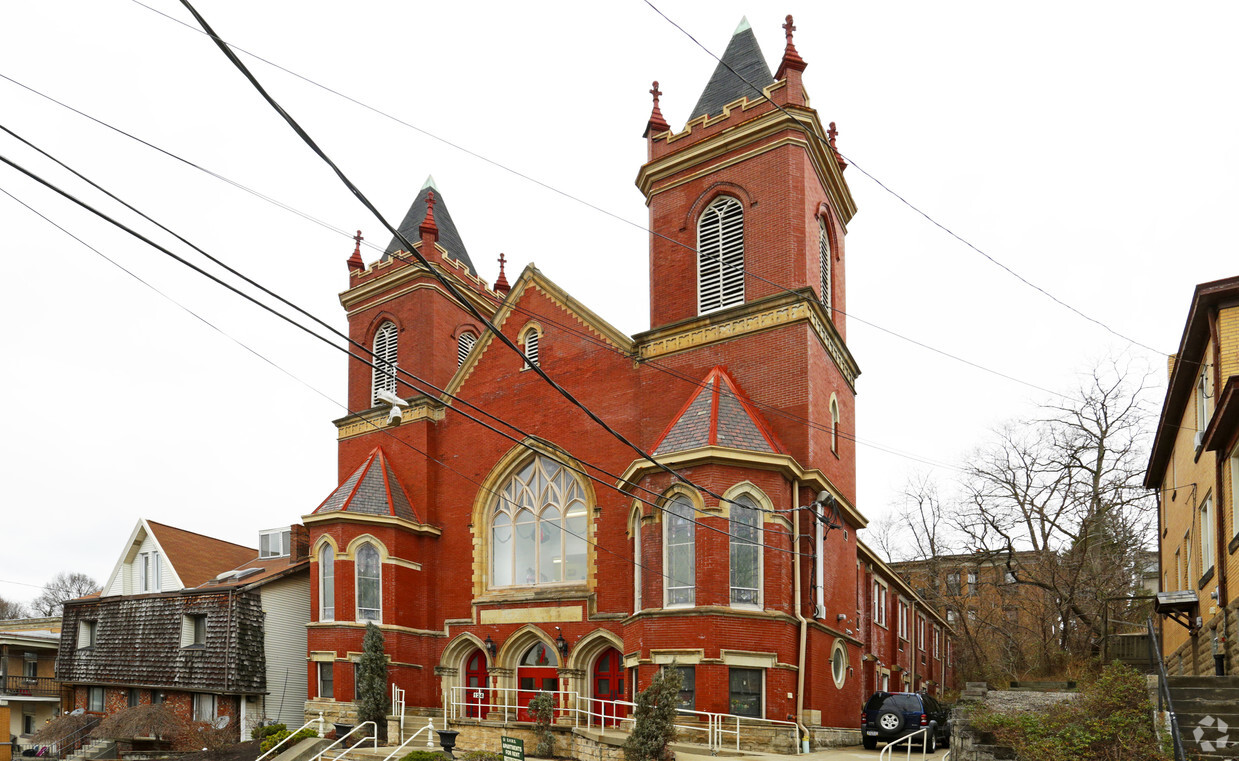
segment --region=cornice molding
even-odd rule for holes
[[[442,536],[442,529],[428,524],[423,524],[393,516],[374,515],[344,511],[334,511],[320,514],[311,514],[302,516],[303,523],[307,525],[335,521],[364,524],[381,525],[399,528],[419,534],[435,536]]]
[[[380,431],[389,427],[388,418],[389,412],[387,407],[376,407],[337,419],[333,423],[338,428],[338,440],[345,440],[369,433]],[[425,421],[436,422],[441,421],[445,415],[445,407],[439,400],[422,396],[416,399],[403,412],[402,424]]]

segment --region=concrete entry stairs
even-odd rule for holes
[[[1196,753],[1204,761],[1227,759],[1239,759],[1239,676],[1169,676],[1168,684],[1177,718],[1183,745],[1189,756]]]
[[[84,744],[77,750],[66,757],[64,761],[89,761],[95,759],[117,759],[117,744],[115,740],[101,739],[94,739]]]

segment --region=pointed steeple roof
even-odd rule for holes
[[[441,191],[436,187],[432,175],[428,177],[397,229],[411,244],[419,241],[421,236],[420,228],[427,214],[427,197],[432,190],[435,198],[434,221],[438,229],[438,243],[454,258],[464,263],[471,274],[477,274],[458,231],[455,226]],[[404,249],[398,238],[394,237],[384,253],[384,259],[388,258],[391,254]]]
[[[390,516],[420,523],[405,490],[396,477],[382,449],[376,446],[369,454],[364,462],[315,510],[314,514],[337,512]]]
[[[668,427],[654,447],[653,454],[657,455],[707,446],[718,446],[774,453],[784,452],[768,425],[736,383],[722,367],[716,365],[700,383],[701,387],[692,397]]]
[[[759,96],[745,80],[760,88],[771,84],[775,81],[758,45],[756,38],[746,18],[743,17],[712,76],[707,84],[690,116],[689,121],[704,115],[721,114],[723,106],[743,96],[755,101]]]

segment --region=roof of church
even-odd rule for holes
[[[755,101],[760,95],[748,83],[761,88],[773,83],[774,77],[763,56],[747,19],[742,19],[690,116],[689,121],[701,116],[721,113],[723,106],[745,96]]]
[[[653,454],[658,455],[712,445],[774,453],[785,451],[761,416],[728,373],[721,367],[714,367],[700,384],[701,388],[690,399],[655,445]]]
[[[411,243],[415,243],[421,239],[419,228],[426,215],[428,193],[433,190],[436,200],[434,217],[439,233],[438,243],[454,258],[462,262],[473,276],[477,274],[458,231],[453,221],[442,193],[435,185],[433,177],[428,177],[397,229]],[[384,254],[383,259],[406,248],[394,235]]]
[[[315,510],[314,515],[335,512],[347,512],[374,515],[392,516],[415,522],[420,522],[414,511],[406,491],[396,477],[382,449],[377,446],[356,470]]]

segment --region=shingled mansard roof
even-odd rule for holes
[[[397,517],[416,523],[420,522],[402,485],[396,477],[382,449],[376,446],[363,462],[313,513],[317,515],[334,512],[346,512]]]
[[[462,239],[452,219],[442,193],[435,185],[433,177],[428,177],[397,229],[411,243],[415,243],[422,238],[418,228],[426,217],[428,193],[433,190],[435,195],[435,203],[434,219],[437,225],[439,234],[438,242],[451,256],[464,264],[470,273],[476,276],[476,270],[468,255]],[[390,255],[406,248],[394,235],[382,258],[387,259]]]
[[[720,446],[772,453],[783,452],[770,429],[729,374],[721,367],[714,367],[700,384],[702,388],[692,397],[655,445],[653,454],[657,455],[709,446]]]
[[[744,96],[753,101],[762,96],[749,83],[759,88],[772,84],[775,80],[762,54],[748,20],[742,19],[690,116],[689,121],[704,115],[721,114],[723,106]]]

